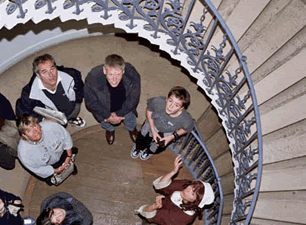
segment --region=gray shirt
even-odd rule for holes
[[[40,123],[42,134],[41,140],[34,144],[21,139],[18,146],[18,156],[23,165],[31,171],[42,178],[46,178],[54,174],[54,170],[52,165],[59,161],[62,154],[65,150],[71,149],[73,145],[72,140],[70,134],[66,130],[66,129],[57,123],[49,121],[44,121]]]
[[[161,132],[166,133],[171,133],[178,130],[182,128],[183,129],[188,132],[192,130],[193,126],[193,119],[189,113],[184,109],[182,110],[181,114],[176,117],[172,117],[167,114],[165,109],[166,101],[166,97],[155,97],[147,100],[147,109],[152,112],[152,118],[154,122],[155,127]]]

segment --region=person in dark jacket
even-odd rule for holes
[[[67,118],[69,122],[77,126],[83,127],[87,123],[80,117],[78,117],[82,100],[84,96],[84,84],[81,77],[81,73],[77,70],[72,68],[67,68],[63,66],[56,66],[56,62],[52,56],[48,54],[38,56],[33,62],[33,75],[29,83],[22,89],[21,96],[16,103],[16,115],[20,117],[25,114],[29,114],[35,116],[41,121],[43,117],[34,112],[33,110],[35,106],[51,109],[57,111],[63,112]]]
[[[138,135],[138,132],[136,128],[137,123],[136,119],[137,113],[136,109],[140,98],[140,76],[134,67],[129,63],[125,63],[124,59],[121,56],[113,54],[106,57],[105,61],[105,65],[100,65],[92,69],[87,76],[85,80],[84,94],[85,96],[85,103],[87,108],[106,131],[106,139],[108,144],[112,145],[115,139],[115,126],[123,122],[130,135],[132,141],[135,142]]]
[[[17,149],[18,141],[20,140],[20,136],[17,129],[16,124],[15,115],[13,111],[12,107],[10,103],[6,97],[0,93],[0,166],[5,169],[10,170],[14,168],[15,166],[15,158],[17,158]]]
[[[21,198],[16,196],[13,194],[4,191],[0,189],[0,224],[3,225],[23,225],[24,221],[19,212],[22,207],[23,207],[22,203]]]
[[[89,225],[93,224],[93,217],[91,213],[84,204],[79,201],[69,194],[64,192],[59,192],[61,193],[56,193],[48,197],[42,202],[41,207],[41,213],[37,219],[36,222],[37,225],[54,225],[52,224],[61,225]]]

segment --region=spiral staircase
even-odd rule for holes
[[[128,1],[73,0],[63,1],[41,0],[34,1],[12,0],[0,3],[0,28],[5,26],[9,30],[21,23],[25,23],[32,20],[36,25],[46,19],[53,20],[59,17],[62,22],[70,20],[86,20],[89,25],[98,23],[104,25],[112,24],[128,33],[135,33],[169,54],[171,58],[179,61],[181,66],[185,68],[209,98],[220,119],[229,144],[235,176],[234,180],[235,184],[233,207],[229,224],[249,224],[255,208],[260,186],[263,160],[261,127],[258,106],[255,92],[246,63],[247,59],[242,54],[229,28],[211,2],[207,0],[203,1],[189,0],[182,2],[176,0],[162,1]],[[184,161],[193,177],[211,183],[216,195],[216,200],[213,205],[205,210],[205,224],[220,224],[222,219],[222,211],[224,204],[222,188],[222,180],[218,174],[218,169],[201,135],[201,131],[196,123],[193,131],[178,142],[169,147],[177,154],[182,154]]]

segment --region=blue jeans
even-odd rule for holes
[[[126,129],[129,131],[133,131],[136,127],[137,123],[136,115],[132,112],[127,113],[129,114],[124,115],[125,119],[123,121],[124,124]],[[102,121],[101,124],[102,128],[103,128],[108,131],[114,131],[116,124],[115,126],[108,122],[106,122]]]

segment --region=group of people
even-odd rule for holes
[[[130,138],[135,144],[131,150],[130,154],[133,159],[138,158],[145,160],[162,151],[173,141],[177,140],[183,135],[192,130],[194,121],[190,114],[186,111],[190,103],[190,95],[185,88],[178,86],[173,87],[166,97],[155,97],[147,100],[146,119],[138,133],[137,128],[137,107],[140,97],[141,81],[140,76],[135,67],[125,61],[121,56],[114,54],[105,57],[105,63],[94,68],[89,72],[83,84],[81,74],[78,70],[57,65],[53,57],[47,53],[36,58],[33,62],[33,74],[28,84],[22,89],[21,96],[16,103],[15,115],[9,102],[2,94],[0,98],[0,166],[6,169],[14,168],[16,156],[20,160],[21,164],[33,175],[51,185],[52,177],[62,173],[70,164],[74,155],[78,153],[78,149],[74,147],[70,135],[66,129],[67,122],[57,123],[58,117],[56,113],[60,113],[71,124],[82,127],[86,125],[85,120],[79,116],[82,101],[84,97],[86,107],[105,130],[105,137],[108,144],[112,145],[115,140],[115,127],[122,123],[129,132]],[[201,215],[201,208],[205,205],[212,203],[214,196],[211,185],[201,181],[186,181],[172,180],[173,176],[177,174],[182,165],[182,159],[178,156],[175,160],[173,171],[157,180],[153,183],[156,190],[164,195],[156,198],[156,203],[149,206],[143,206],[138,211],[140,215],[148,221],[158,224],[191,224],[196,217]],[[73,197],[66,193],[61,193],[47,200],[38,219],[39,224],[90,224],[90,219],[86,219],[87,223],[78,223],[74,208]],[[9,129],[5,127],[12,127],[10,135],[1,135]],[[77,175],[77,168],[74,164],[72,175]],[[53,205],[53,200],[60,205]],[[21,138],[19,142],[18,134]]]

